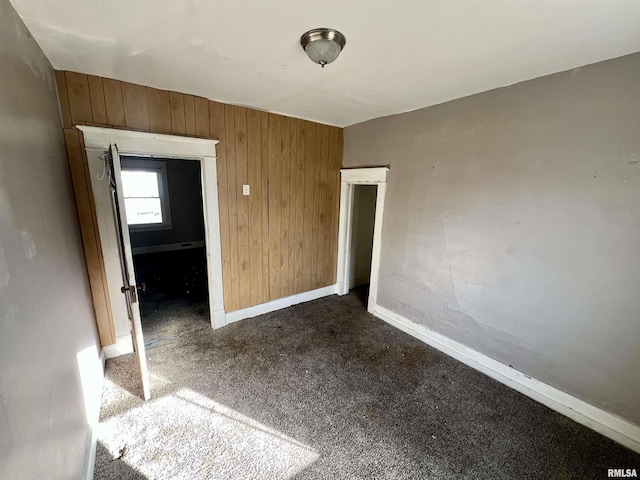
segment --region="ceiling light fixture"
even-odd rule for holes
[[[301,36],[300,41],[302,47],[313,62],[318,64],[323,67],[328,64],[333,62],[340,54],[346,43],[346,39],[343,34],[334,29],[326,28],[317,28],[308,31]]]

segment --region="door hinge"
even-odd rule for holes
[[[131,302],[136,304],[137,300],[137,295],[136,288],[135,286],[131,286],[127,287],[123,286],[121,288],[121,293],[125,294],[128,293],[131,295]]]

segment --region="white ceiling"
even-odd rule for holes
[[[636,0],[296,0],[108,0],[11,0],[54,67],[109,77],[341,126],[419,108],[560,71],[640,51],[640,1]],[[323,69],[309,61],[299,44],[299,36],[309,29],[323,26],[339,29],[347,38],[346,48],[336,62]]]

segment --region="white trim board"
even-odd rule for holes
[[[387,167],[367,167],[363,168],[344,168],[340,170],[341,174],[341,182],[344,182],[358,184],[373,184],[386,183],[386,179],[389,168]]]
[[[339,213],[339,222],[337,268],[337,282],[336,287],[338,296],[348,294],[350,282],[350,265],[353,219],[354,185],[377,185],[377,191],[370,276],[370,285],[367,310],[372,314],[376,308],[380,261],[382,232],[387,176],[389,167],[372,167],[365,168],[341,169],[341,187]]]
[[[331,295],[336,294],[336,284],[325,287],[282,298],[278,299],[254,306],[232,312],[226,313],[226,324],[228,324],[274,311],[289,307],[290,306],[314,300]]]
[[[111,143],[117,144],[121,155],[137,156],[141,157],[150,156],[156,156],[164,158],[195,159],[200,159],[204,157],[215,157],[215,145],[219,143],[219,140],[197,138],[117,129],[80,125],[75,126],[84,133],[85,149],[103,149]]]
[[[640,427],[527,375],[434,331],[413,322],[403,316],[377,305],[373,314],[388,323],[473,368],[585,426],[635,451],[640,453]]]
[[[123,355],[129,354],[134,352],[133,343],[132,338],[130,333],[125,333],[127,334],[117,336],[115,344],[108,345],[102,348],[102,355],[104,355],[105,359],[114,358]]]

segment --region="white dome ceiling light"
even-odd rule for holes
[[[323,67],[337,59],[346,43],[346,39],[343,34],[334,29],[326,28],[317,28],[308,31],[301,36],[300,42],[302,47],[313,62],[318,64]]]

